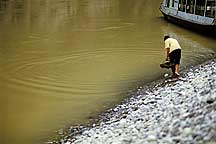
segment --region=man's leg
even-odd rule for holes
[[[173,75],[174,77],[175,73],[175,66],[174,64],[171,68]]]
[[[179,75],[178,70],[179,72],[179,64],[176,64],[175,67],[175,74]]]

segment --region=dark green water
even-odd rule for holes
[[[183,49],[182,62],[182,68],[200,63],[211,58],[216,50],[215,40],[184,29],[164,21],[159,10],[160,0],[140,0],[136,1],[132,0],[0,0],[0,102],[1,107],[0,116],[0,144],[13,144],[40,143],[39,140],[45,141],[54,136],[57,130],[72,125],[87,122],[90,116],[94,116],[115,104],[119,103],[126,95],[127,91],[134,88],[138,85],[149,82],[162,77],[166,71],[160,69],[158,64],[164,60],[165,56],[163,38],[166,33],[178,39]]]

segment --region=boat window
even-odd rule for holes
[[[215,18],[216,12],[216,0],[207,0],[206,11],[206,16],[209,17]]]
[[[168,8],[170,4],[170,0],[166,0],[166,5]]]
[[[194,13],[195,0],[187,0],[186,11],[188,13]]]
[[[172,7],[174,7],[174,4],[175,0],[172,0]]]
[[[179,0],[179,9],[180,11],[184,11],[185,13],[186,0]]]
[[[204,16],[205,6],[205,0],[196,0],[196,7],[195,14],[199,15]]]

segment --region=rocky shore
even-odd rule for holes
[[[90,128],[80,128],[83,130],[78,130],[74,128],[71,128],[71,135],[63,140],[62,143],[67,144],[75,143],[76,144],[152,144],[171,144],[175,143],[186,144],[197,144],[216,143],[216,60],[213,60],[207,63],[183,72],[179,80],[161,80],[158,82],[144,87],[140,87],[133,96],[120,105],[110,110],[102,116],[100,122],[94,125]]]

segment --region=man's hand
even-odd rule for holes
[[[170,61],[169,56],[168,58],[167,56],[166,61]]]

